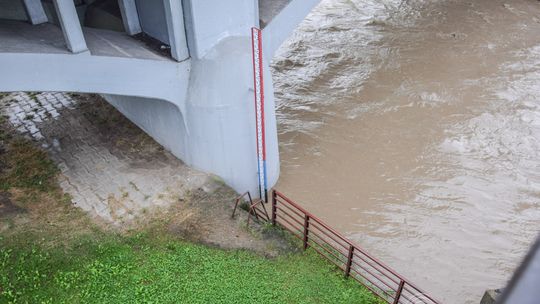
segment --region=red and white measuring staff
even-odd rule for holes
[[[255,108],[256,118],[257,157],[258,161],[258,174],[259,192],[260,198],[267,202],[268,200],[267,182],[266,161],[265,125],[264,106],[264,92],[263,69],[262,42],[262,32],[259,28],[252,27],[252,45],[253,59],[254,81]]]

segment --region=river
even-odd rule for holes
[[[540,229],[540,2],[531,0],[423,1],[323,0],[279,51],[272,65],[276,92],[281,161],[281,175],[277,188],[336,228],[445,303],[479,303],[484,290],[504,286]]]

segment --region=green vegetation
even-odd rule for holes
[[[61,192],[56,180],[58,170],[43,152],[25,141],[7,136],[0,136],[0,303],[377,303],[375,297],[354,281],[344,279],[342,273],[313,252],[297,253],[270,259],[242,250],[223,250],[186,242],[167,230],[166,221],[159,220],[141,231],[115,232],[105,227],[100,227],[72,205],[68,197]]]
[[[374,303],[374,297],[353,281],[343,279],[342,274],[313,253],[289,255],[270,260],[245,251],[228,251],[197,245],[150,233],[131,236],[114,236],[105,234],[82,237],[66,246],[44,247],[38,245],[26,234],[14,240],[0,239],[0,276],[0,303],[203,303]]]

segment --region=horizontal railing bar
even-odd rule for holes
[[[397,291],[397,289],[395,289],[388,283],[381,279],[376,275],[367,269],[364,268],[358,265],[358,269],[359,268],[363,271],[364,271],[368,273],[373,277],[388,287],[393,291]],[[356,268],[352,267],[351,268],[352,270],[356,270]],[[361,273],[357,271],[358,275],[359,274]]]
[[[359,256],[356,256],[356,257],[364,262],[376,271],[382,274],[380,275],[383,276],[386,278],[387,278],[396,284],[399,284],[399,280],[396,280],[392,277],[383,272],[379,269],[373,265],[368,261]],[[360,267],[361,266],[360,263],[353,258],[352,261],[352,263]]]
[[[331,254],[337,259],[341,262],[346,263],[347,261],[347,255],[343,254],[338,251],[337,253],[331,252],[330,249],[326,248],[325,243],[327,246],[328,244],[323,241],[325,240],[321,240],[320,237],[314,233],[312,231],[310,235],[315,235],[317,238],[318,239],[322,241],[324,244],[322,244],[316,241],[313,237],[310,239],[318,245],[322,247]],[[336,248],[329,246],[333,249],[335,249]],[[336,254],[339,253],[341,254]]]
[[[310,240],[319,246],[325,251],[333,257],[340,262],[345,263],[344,259],[346,254],[335,248],[339,253],[343,254],[343,256],[338,256],[328,249],[322,244],[318,242],[311,238]],[[393,291],[396,291],[388,283],[383,280],[378,278],[374,273],[365,268],[360,266],[357,262],[353,260],[353,261],[359,268],[368,273],[383,284],[389,288]],[[310,230],[310,236],[315,236],[329,246],[334,247],[334,246],[312,230]],[[327,236],[331,238],[327,233],[313,223],[312,222],[310,228],[314,227],[321,232]],[[363,260],[376,271],[379,272],[381,271],[376,268],[363,259]],[[333,241],[342,246],[342,244],[332,238]],[[299,225],[303,224],[299,222],[294,219],[294,218],[290,218],[296,221]],[[394,282],[391,278],[384,276],[388,279]],[[333,260],[329,259],[336,264]],[[356,272],[361,275],[357,270]],[[288,215],[285,211],[284,213]]]
[[[339,264],[334,261],[317,249],[317,247],[311,246],[309,246],[323,257],[330,261],[331,262],[336,266],[342,270],[345,270],[345,266],[344,264],[342,265]]]
[[[288,224],[293,228],[297,229],[299,234],[302,235],[303,235],[303,231],[300,229],[301,227],[302,226],[298,227],[294,225],[294,224],[290,222],[282,215],[281,214],[277,214],[277,218],[278,218],[284,221]]]
[[[292,201],[286,197],[281,193],[279,191],[275,190],[277,195],[278,196],[282,198],[288,203],[303,213],[307,215],[313,220],[317,222],[322,226],[337,236],[350,245],[355,245],[351,243],[351,242],[338,232],[333,229],[320,220],[320,219]]]
[[[342,251],[324,238],[319,235],[315,230],[310,230],[309,236],[314,235],[323,242],[331,247],[345,257],[349,256],[347,251]]]
[[[283,202],[282,203],[281,205],[285,207],[289,210],[294,213],[300,217],[301,217],[305,216],[298,211],[293,209],[287,204]]]
[[[419,303],[413,302],[413,300],[412,300],[405,294],[401,293],[400,302],[403,299],[407,300],[408,303],[415,304],[421,304]],[[411,295],[414,296],[414,295],[415,294]],[[423,301],[422,301],[423,303],[425,302]],[[436,304],[435,302],[434,304]]]
[[[280,205],[276,205],[276,208],[280,210],[280,211],[289,214],[293,213],[291,214],[295,215],[300,218],[304,218],[305,215],[295,212],[291,211],[291,209],[287,208],[283,208],[287,206],[284,204],[278,204]]]
[[[351,277],[352,277],[362,284],[363,286],[367,287],[373,292],[376,294],[378,294],[381,298],[384,297],[378,293],[383,293],[386,297],[393,298],[393,295],[387,292],[382,288],[367,278],[362,276],[355,271],[353,269],[353,272],[357,273],[363,281],[364,280],[365,280],[369,282],[372,286],[370,288],[369,284],[365,284],[367,283],[361,281],[358,277],[353,274],[355,273],[351,273]],[[379,292],[375,291],[374,288],[375,286],[376,288]]]
[[[389,296],[391,299],[391,296],[389,295],[382,295],[380,294],[367,284],[363,282],[356,277],[352,275],[351,276],[351,277],[361,284],[361,285],[369,290],[377,297],[390,304],[390,300],[388,300]]]
[[[413,285],[407,282],[405,282],[404,289],[413,295],[415,295],[418,293],[430,300],[434,303],[438,303],[437,301],[420,289],[419,289]],[[411,290],[407,287],[409,286],[415,290]]]
[[[346,261],[344,261],[338,256],[333,253],[328,249],[316,241],[315,240],[314,238],[311,238],[308,240],[316,244],[327,252],[334,257],[339,261],[343,263],[346,263]]]
[[[286,197],[279,191],[275,190],[277,195],[285,200],[285,201],[293,206],[307,215],[313,220],[317,222],[322,226],[333,233],[348,244],[354,246],[356,250],[361,252],[375,261],[379,264],[384,268],[398,277],[406,281],[403,277],[396,273],[387,266],[382,263],[382,262],[377,260],[376,258],[372,257],[361,248],[357,246],[350,241],[338,232],[324,223],[320,219],[309,212]]]
[[[279,215],[280,214],[284,214],[288,216],[288,217],[296,222],[301,226],[303,226],[303,222],[302,222],[298,219],[292,216],[288,213],[285,211],[284,211],[278,207],[276,207],[276,209],[281,211],[282,212],[277,214]]]
[[[289,231],[292,235],[301,240],[303,239],[299,233],[293,231],[293,230],[286,226],[281,223],[277,222],[278,223],[285,229]]]
[[[398,274],[383,263],[377,259],[373,257],[362,249],[354,245],[352,246],[355,246],[355,255],[359,256],[359,253],[362,253],[362,255],[368,258],[374,262],[378,265],[379,265],[384,269],[392,274],[399,279],[407,282],[407,280],[400,275]]]
[[[369,276],[369,277],[363,274],[357,269],[355,268],[351,268],[352,272],[353,271],[361,277],[367,280],[382,290],[386,290],[386,289],[379,286],[379,284],[377,284],[368,278],[371,277],[379,282],[383,283],[385,286],[389,288],[389,290],[394,292],[397,290],[387,284],[383,281],[382,281],[372,274]]]
[[[313,227],[314,227],[321,232],[338,244],[343,247],[343,248],[348,250],[350,244],[343,244],[341,243],[332,236],[325,231],[323,230],[317,225],[319,223],[311,223]]]
[[[437,304],[437,302],[429,298],[427,298],[428,301],[429,299],[429,302],[426,302],[426,299],[423,298],[422,297],[426,297],[428,297],[427,296],[421,293],[417,293],[410,292],[406,293],[402,293],[401,296],[411,303],[416,304],[422,304],[420,303],[429,304]],[[417,298],[412,300],[409,297],[409,295],[412,297]],[[421,303],[419,302],[418,301],[418,300],[422,302]],[[422,296],[419,298],[418,296]]]
[[[427,304],[432,303],[438,303],[438,302],[424,292],[420,290],[412,291],[411,290],[406,288],[407,284],[408,285],[410,284],[407,282],[405,282],[405,285],[404,290],[405,290],[413,296],[417,296],[420,295],[426,298],[431,301],[429,303],[424,301],[424,299],[420,299],[422,302]]]
[[[317,217],[294,202],[278,191],[274,189],[274,208],[277,210],[278,203],[285,207],[278,209],[289,218],[294,221],[300,226],[304,225],[283,209],[286,209],[302,218],[309,217],[310,223],[305,232],[298,230],[299,235],[293,234],[300,239],[306,233],[314,235],[322,242],[335,250],[341,254],[346,255],[343,251],[336,247],[337,244],[344,249],[348,249],[351,245],[353,249],[353,258],[351,262],[362,270],[368,273],[376,279],[394,291],[385,280],[389,280],[397,284],[401,281],[405,282],[405,290],[414,296],[418,293],[424,297],[430,300],[435,304],[439,303],[421,289],[399,274],[382,262],[369,254],[360,247],[354,244],[340,233],[329,226]],[[315,238],[311,238],[312,242],[321,247],[339,261],[343,262],[339,257],[334,254],[323,245],[316,241]],[[380,275],[378,276],[374,274],[366,268],[361,266],[354,258],[358,258]],[[282,216],[279,217],[292,227],[296,229],[297,227]],[[314,232],[315,229],[333,241],[333,243]],[[338,264],[312,246],[316,251],[335,264]],[[362,275],[356,268],[351,267],[354,272],[362,277]],[[390,296],[384,289],[380,289],[386,296]],[[365,276],[365,279],[372,284],[374,283]],[[281,225],[291,232],[293,231],[282,224]],[[363,284],[356,276],[352,276],[358,281]],[[376,294],[371,287],[365,285]],[[373,284],[378,288],[380,286]],[[382,298],[387,302],[389,300]],[[424,303],[429,304],[421,299]],[[344,267],[337,265],[341,268]]]

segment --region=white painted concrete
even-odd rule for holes
[[[288,5],[292,0],[258,0],[259,10],[260,28],[264,28],[268,24],[270,23],[272,19],[280,13],[282,9]]]
[[[26,12],[28,16],[29,21],[34,25],[44,23],[48,21],[48,19],[45,13],[41,0],[23,0]]]
[[[53,1],[59,22],[62,29],[67,47],[71,52],[75,53],[79,53],[88,51],[85,40],[75,6],[74,2],[71,0],[53,0]]]
[[[163,100],[157,99],[105,94],[103,97],[111,104],[142,129],[164,147],[176,156],[188,164],[190,164],[187,157],[189,154],[187,143],[187,137],[188,135],[184,119],[184,115],[179,106]],[[213,170],[207,169],[206,172],[211,172],[216,174]]]
[[[156,39],[167,44],[169,43],[169,39],[167,30],[167,26],[165,13],[164,4],[163,0],[135,0],[139,17],[140,22],[143,32]]]
[[[197,58],[203,58],[221,40],[228,37],[242,36],[246,37],[250,35],[250,28],[258,24],[257,2],[253,0],[229,0],[225,1],[203,0],[184,0],[184,7],[186,22],[186,28],[188,35],[188,43],[191,56]]]
[[[122,18],[124,29],[128,35],[133,35],[138,34],[142,32],[138,14],[135,0],[118,0],[118,2]]]
[[[71,54],[71,52],[66,48],[62,31],[58,26],[51,24],[30,25],[25,22],[0,20],[0,53],[17,53],[40,54]],[[157,52],[153,49],[149,47],[143,42],[136,40],[124,33],[119,32],[85,27],[83,31],[87,45],[91,55],[97,56],[120,57],[165,61],[174,62],[171,58]]]
[[[44,54],[2,53],[0,57],[0,66],[6,76],[0,78],[0,91],[57,91],[95,93],[110,94],[163,99],[176,104],[185,103],[185,96],[189,75],[189,61],[179,64],[161,61],[82,55]]]
[[[187,125],[190,132],[187,143],[191,152],[188,158],[188,163],[198,168],[207,171],[211,168],[219,175],[225,178],[228,184],[238,191],[250,191],[257,194],[257,169],[253,81],[251,57],[251,41],[249,37],[232,37],[223,40],[217,45],[203,59],[193,62],[192,73],[187,106]],[[271,76],[267,68],[265,76],[268,81],[264,84],[267,93],[265,102],[268,181],[270,187],[276,183],[279,175],[279,154]],[[207,90],[208,83],[220,84],[215,90]]]
[[[120,36],[97,31],[97,40],[87,33],[86,38],[90,41],[104,41],[89,44],[91,54],[76,55],[56,50],[58,46],[30,41],[31,50],[12,52],[13,46],[0,46],[0,67],[9,71],[0,75],[0,91],[68,91],[101,93],[114,106],[176,156],[195,168],[218,175],[238,192],[250,191],[258,194],[252,55],[251,44],[251,28],[259,23],[258,0],[183,0],[184,18],[178,11],[183,8],[178,0],[158,1],[146,15],[140,13],[150,2],[136,0],[142,29],[152,27],[152,35],[173,44],[172,55],[177,59],[186,57],[186,40],[180,36],[184,23],[190,57],[180,63],[154,55],[143,58],[133,58],[131,48],[125,49]],[[273,85],[268,65],[274,51],[319,0],[294,0],[268,25],[263,34],[264,44],[265,117],[268,186],[272,187],[277,181],[279,174],[279,156]],[[167,36],[163,38],[163,19],[155,20],[149,17],[167,12],[169,17]],[[57,51],[43,54],[44,49]],[[15,38],[15,44],[22,38]],[[139,50],[144,54],[144,46]],[[120,57],[112,57],[111,52]]]
[[[291,34],[299,24],[321,0],[292,0],[263,30],[263,43],[264,53],[267,60],[271,60],[277,50],[281,45]]]
[[[171,50],[171,56],[178,61],[182,61],[188,59],[189,53],[187,45],[186,34],[184,25],[183,14],[183,10],[181,0],[163,0],[164,2],[165,16],[167,25],[167,29],[169,38],[169,43]]]

